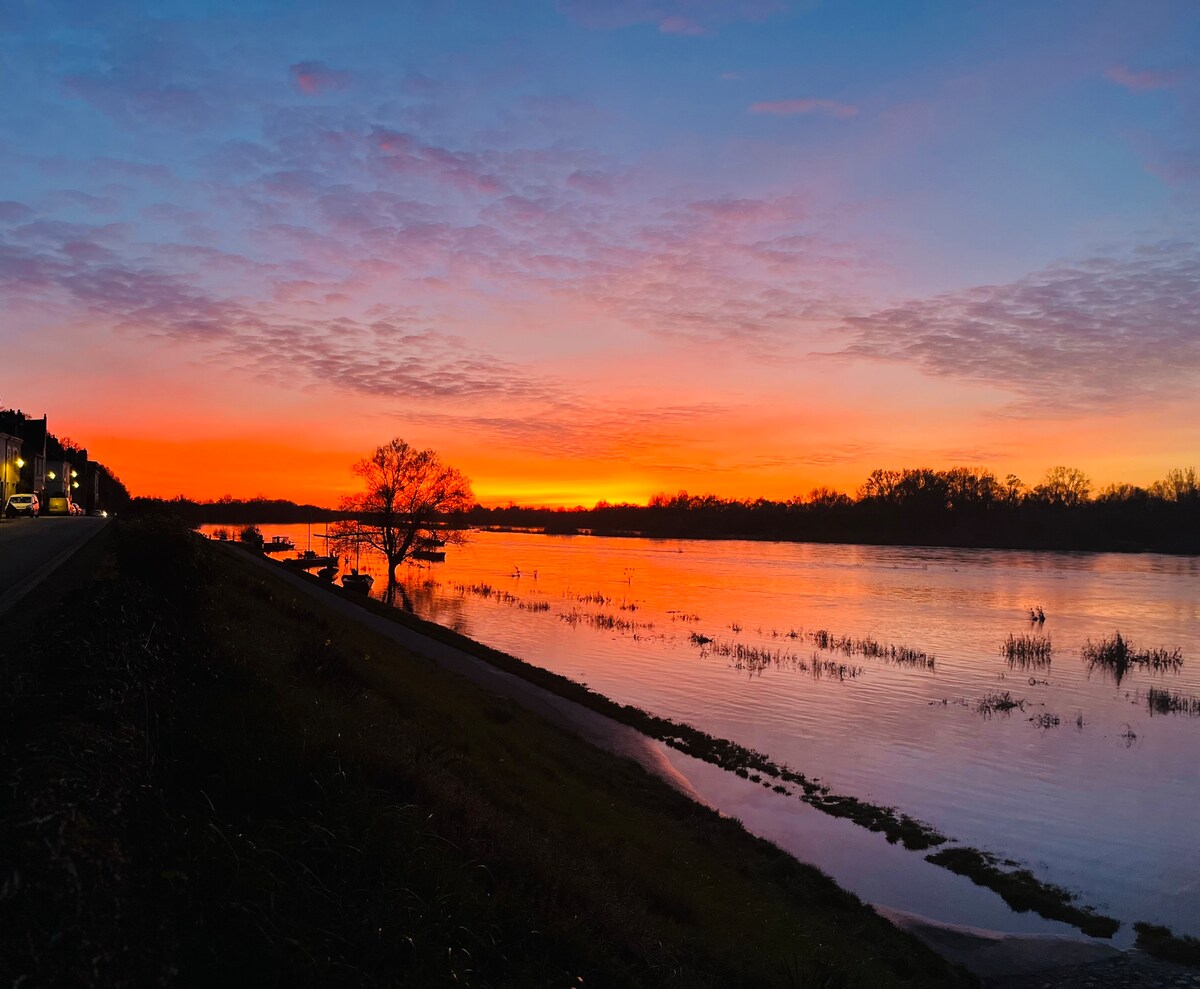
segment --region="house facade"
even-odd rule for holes
[[[46,416],[35,418],[29,417],[19,410],[2,410],[0,414],[0,432],[17,437],[22,441],[22,449],[19,457],[23,464],[19,466],[16,493],[36,493],[41,500],[45,494],[48,425]]]
[[[0,432],[0,490],[0,512],[7,503],[8,498],[19,491],[20,472],[24,462],[22,455],[23,442],[21,437],[5,432]]]

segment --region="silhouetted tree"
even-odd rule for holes
[[[1088,500],[1091,487],[1091,480],[1086,474],[1076,468],[1056,466],[1048,470],[1042,483],[1035,487],[1032,494],[1035,499],[1047,505],[1073,507],[1083,504]]]
[[[343,544],[359,539],[383,554],[388,564],[389,588],[396,584],[396,568],[415,551],[430,543],[436,537],[448,541],[461,541],[460,533],[444,531],[439,525],[447,515],[464,511],[472,505],[474,500],[469,481],[460,471],[444,464],[433,450],[417,450],[401,439],[395,438],[355,464],[351,469],[365,483],[363,492],[342,499],[341,510],[354,516],[353,520],[338,523],[334,530]]]
[[[1154,495],[1166,501],[1177,502],[1193,501],[1200,500],[1200,480],[1194,467],[1183,469],[1173,469],[1169,471],[1164,479],[1153,484],[1151,490]]]

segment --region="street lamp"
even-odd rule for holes
[[[23,469],[25,462],[22,458],[18,456],[15,462],[18,469]]]

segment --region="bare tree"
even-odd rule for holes
[[[1073,507],[1085,503],[1090,497],[1091,479],[1079,469],[1065,466],[1055,466],[1048,470],[1042,483],[1034,488],[1033,497],[1037,500],[1049,505]]]
[[[443,463],[433,450],[417,450],[401,439],[395,438],[352,466],[352,470],[363,482],[365,490],[343,499],[339,509],[354,516],[353,520],[338,523],[334,529],[341,547],[359,540],[380,552],[387,559],[389,586],[396,585],[396,570],[413,552],[433,545],[435,541],[460,542],[461,534],[441,528],[446,516],[472,507],[474,498],[468,478],[458,470]]]

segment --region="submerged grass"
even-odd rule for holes
[[[1143,668],[1155,673],[1178,672],[1183,663],[1181,649],[1168,650],[1164,648],[1148,649],[1139,649],[1117,631],[1095,643],[1089,638],[1081,649],[1081,656],[1091,670],[1100,669],[1112,675],[1118,685],[1132,668]]]
[[[783,634],[776,630],[770,633],[772,638],[805,639],[822,651],[840,653],[848,657],[859,656],[901,666],[931,670],[935,668],[936,658],[918,649],[902,645],[882,643],[870,637],[858,638],[835,634],[826,629],[804,630],[794,628]],[[733,644],[719,642],[711,637],[694,632],[689,636],[693,645],[711,646],[711,651],[727,656],[734,648]],[[762,648],[763,655],[774,654],[787,661],[796,655],[785,650],[771,650]],[[733,622],[729,627],[736,634],[741,633],[743,626]]]
[[[1015,709],[1024,710],[1027,700],[1014,698],[1009,690],[1002,692],[990,692],[977,702],[976,707],[977,712],[986,716],[990,716],[999,713],[1009,713]]]
[[[199,547],[184,533],[158,534],[121,523],[115,552],[84,592],[53,611],[0,662],[0,778],[6,798],[0,825],[0,981],[32,984],[468,985],[493,986],[951,985],[959,981],[943,962],[815,871],[671,790],[631,763],[605,754],[333,612],[246,560]]]
[[[1150,686],[1146,697],[1148,710],[1152,714],[1183,714],[1191,716],[1200,716],[1200,698]]]
[[[963,847],[951,847],[927,856],[928,861],[942,866],[998,893],[1012,909],[1018,912],[1033,911],[1044,917],[1072,924],[1090,936],[1109,938],[1118,930],[1120,923],[1115,919],[1076,905],[1074,896],[1063,888],[1040,881],[1028,870],[1011,868],[1011,863],[1003,862],[990,853]]]
[[[856,678],[864,672],[861,666],[850,665],[836,660],[823,659],[815,652],[807,659],[790,650],[769,648],[741,642],[718,642],[694,632],[689,636],[692,643],[701,647],[701,656],[712,655],[728,659],[731,668],[757,676],[768,668],[783,669],[809,673],[816,679],[828,678],[843,681]]]
[[[1005,658],[1010,668],[1023,670],[1031,668],[1040,669],[1051,665],[1052,645],[1050,637],[1039,635],[1024,635],[1014,636],[1010,634],[1000,648],[1000,655]]]

